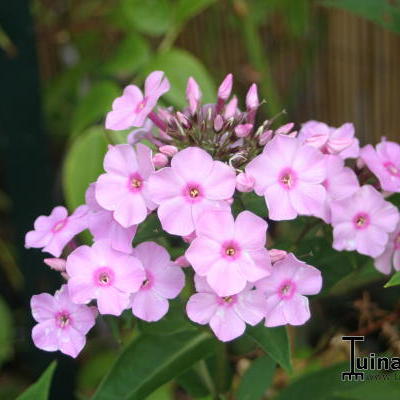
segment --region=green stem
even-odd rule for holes
[[[196,369],[198,374],[199,374],[205,385],[208,389],[213,399],[217,399],[218,398],[217,393],[217,391],[210,373],[206,363],[205,360],[201,360],[198,364]]]

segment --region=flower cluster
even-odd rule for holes
[[[133,129],[127,136],[127,144],[110,145],[104,159],[104,173],[87,188],[86,202],[69,216],[65,207],[56,207],[49,215],[36,218],[33,230],[26,235],[26,247],[40,248],[54,257],[44,261],[52,268],[61,273],[66,282],[54,296],[44,293],[34,296],[31,303],[33,316],[38,323],[33,329],[32,338],[37,347],[49,351],[59,350],[76,358],[85,343],[85,335],[94,325],[97,314],[120,315],[128,309],[137,318],[150,322],[161,320],[169,310],[169,300],[179,296],[187,281],[192,290],[187,297],[186,311],[189,320],[202,325],[208,324],[220,341],[229,341],[243,334],[247,324],[255,325],[263,321],[266,327],[303,324],[311,317],[307,296],[319,293],[323,284],[320,270],[297,259],[294,254],[266,247],[268,222],[294,219],[300,216],[314,216],[333,227],[333,249],[358,252],[375,258],[376,268],[388,274],[393,266],[400,271],[400,226],[398,209],[385,199],[389,193],[400,192],[400,145],[384,140],[374,149],[370,144],[361,149],[352,124],[347,123],[336,129],[315,120],[304,123],[297,133],[290,123],[274,129],[275,119],[256,125],[257,112],[260,106],[256,84],[252,85],[247,93],[244,112],[239,107],[238,99],[232,95],[232,75],[228,75],[220,86],[215,104],[202,105],[200,87],[193,78],[189,78],[186,93],[188,107],[180,111],[156,107],[159,98],[170,89],[169,81],[160,70],[146,78],[144,95],[137,86],[129,85],[114,102],[106,120],[106,128],[113,130]],[[152,213],[156,213],[164,232],[183,238],[185,254],[173,262],[166,248],[151,240],[132,246],[138,228]],[[252,192],[265,198],[266,208],[263,218],[245,209],[240,200],[241,192]],[[91,234],[94,243],[78,246],[73,238],[87,228]]]

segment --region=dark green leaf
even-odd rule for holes
[[[10,357],[13,351],[13,345],[12,347],[13,337],[13,333],[14,329],[12,315],[7,305],[0,296],[0,322],[1,320],[0,327],[0,365]]]
[[[53,375],[57,364],[54,360],[37,381],[32,385],[23,393],[19,396],[17,400],[47,400],[49,397],[49,392]]]
[[[105,132],[103,128],[99,127],[93,127],[78,137],[73,143],[68,152],[64,161],[63,170],[63,185],[65,198],[68,206],[72,210],[84,203],[86,190],[91,182],[96,181],[98,176],[103,172],[103,160],[107,147]]]
[[[263,356],[255,360],[254,360],[242,378],[238,389],[236,398],[239,400],[257,400],[262,399],[263,395],[270,385],[271,385],[275,370],[276,364],[269,356]]]
[[[208,332],[200,331],[187,331],[165,336],[141,335],[127,346],[112,367],[95,394],[92,400],[138,400],[144,398],[160,386],[183,373],[198,361],[210,355],[214,350],[214,341]]]
[[[248,327],[247,333],[265,352],[288,372],[292,372],[290,345],[288,335],[285,327],[268,328],[259,323],[256,327]]]
[[[400,386],[393,373],[385,375],[381,374],[376,375],[380,377],[375,380],[370,380],[358,385],[352,385],[348,390],[334,392],[334,394],[337,399],[350,400],[374,400],[378,399],[391,400],[398,400],[400,397]]]
[[[385,287],[388,287],[400,285],[400,271],[397,271],[390,279],[386,284]]]
[[[179,0],[176,5],[175,14],[175,21],[178,23],[184,23],[188,20],[201,12],[215,2],[215,0],[195,0],[197,1],[189,0]]]
[[[209,386],[212,381],[206,364],[203,359],[193,367],[175,379],[176,383],[182,387],[191,397],[198,398],[204,397],[210,394],[210,391],[207,385],[208,382]]]

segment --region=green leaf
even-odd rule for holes
[[[252,363],[242,378],[237,393],[236,398],[239,400],[257,400],[262,399],[265,392],[271,384],[274,375],[276,364],[269,356],[263,356],[252,362]]]
[[[385,285],[386,288],[389,287],[400,285],[400,271],[396,271],[398,272],[394,273],[390,279]]]
[[[352,387],[347,390],[334,392],[335,398],[346,400],[374,400],[378,399],[391,400],[398,400],[400,397],[400,386],[396,378],[395,374],[379,374],[381,379],[365,381],[363,384],[356,385],[352,385]]]
[[[17,398],[17,400],[47,400],[49,397],[49,393],[52,379],[57,363],[56,361],[53,361],[45,371],[36,382],[32,385]]]
[[[93,400],[136,400],[143,399],[159,387],[187,370],[198,361],[210,355],[214,350],[214,341],[208,332],[200,331],[186,331],[170,335],[164,336],[142,335],[128,345],[114,364],[93,397]]]
[[[180,23],[184,23],[195,16],[200,13],[216,1],[214,0],[195,0],[197,1],[189,0],[179,0],[176,5],[175,14],[175,22]]]
[[[120,91],[119,87],[111,81],[102,81],[95,84],[83,98],[79,102],[72,117],[71,130],[72,135],[76,135],[91,125],[104,119],[107,112],[111,109],[111,105],[114,99],[119,95]]]
[[[285,327],[268,328],[261,324],[254,327],[248,327],[247,331],[247,335],[251,337],[263,350],[283,368],[290,373],[292,370],[290,345],[288,335]]]
[[[174,380],[179,385],[192,397],[196,398],[200,398],[205,397],[210,394],[210,389],[213,385],[211,377],[206,363],[202,360]]]
[[[66,203],[71,210],[84,203],[86,190],[91,182],[96,181],[98,176],[103,172],[103,160],[107,147],[105,132],[102,127],[93,127],[86,131],[75,140],[67,153],[63,166],[63,186]]]
[[[186,106],[185,95],[185,91],[187,83],[187,79],[191,76],[197,81],[201,89],[203,96],[203,103],[208,103],[215,101],[216,89],[213,80],[208,72],[201,62],[188,52],[175,48],[163,53],[158,54],[145,68],[143,73],[147,74],[155,70],[161,70],[165,72],[171,84],[171,89],[163,97],[175,106],[182,108]]]
[[[14,330],[12,315],[7,305],[0,296],[0,322],[1,320],[0,327],[0,367],[3,362],[8,360],[8,358],[12,355],[13,351],[13,346],[12,346]]]
[[[103,72],[114,75],[114,74],[122,77],[129,76],[137,72],[143,65],[149,61],[150,55],[150,48],[146,40],[140,35],[133,33],[129,33],[127,37],[119,44],[114,53],[110,56],[109,61],[106,62],[103,67]]]

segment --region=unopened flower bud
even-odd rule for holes
[[[218,98],[224,100],[222,101],[226,101],[229,97],[231,93],[233,81],[233,77],[232,74],[228,74],[223,81],[220,86],[218,90]]]
[[[242,138],[247,137],[250,133],[253,127],[253,125],[248,123],[247,124],[243,124],[237,125],[235,129],[235,133],[237,137]]]
[[[217,133],[218,132],[222,129],[224,122],[224,121],[221,115],[217,115],[214,120],[214,129]]]
[[[178,266],[181,267],[189,267],[190,265],[190,264],[186,258],[185,256],[181,256],[177,258],[174,263]]]
[[[224,115],[224,117],[226,120],[231,118],[234,117],[237,111],[238,100],[236,96],[234,96],[227,104],[225,108]]]
[[[194,114],[198,108],[199,102],[201,98],[201,92],[199,86],[195,80],[191,76],[188,80],[186,91],[186,97],[189,104],[189,108],[191,113]]]
[[[168,157],[164,154],[160,153],[156,153],[153,157],[152,159],[153,163],[156,168],[160,168],[165,167],[168,163]]]
[[[253,190],[255,182],[254,178],[243,172],[237,175],[236,180],[236,189],[241,192],[250,192]]]
[[[61,272],[65,271],[66,267],[66,260],[65,260],[61,258],[47,258],[43,260],[45,264],[49,266],[52,269],[56,271]]]
[[[260,135],[259,142],[260,145],[263,146],[271,140],[273,135],[273,131],[271,130],[266,130]]]
[[[290,122],[291,123],[288,123],[279,127],[275,132],[277,134],[288,134],[294,126],[294,123]]]
[[[159,147],[159,151],[169,157],[171,157],[175,155],[178,151],[177,147],[176,147],[172,145],[166,145]]]
[[[190,243],[196,238],[196,236],[195,232],[193,232],[190,234],[182,237],[182,238],[185,242],[189,244]]]
[[[246,96],[246,106],[248,110],[253,110],[258,108],[259,104],[258,93],[257,89],[257,85],[254,83],[253,83],[250,88]]]
[[[270,249],[269,252],[270,258],[272,263],[274,263],[285,258],[287,256],[287,252],[283,250],[277,249]]]

